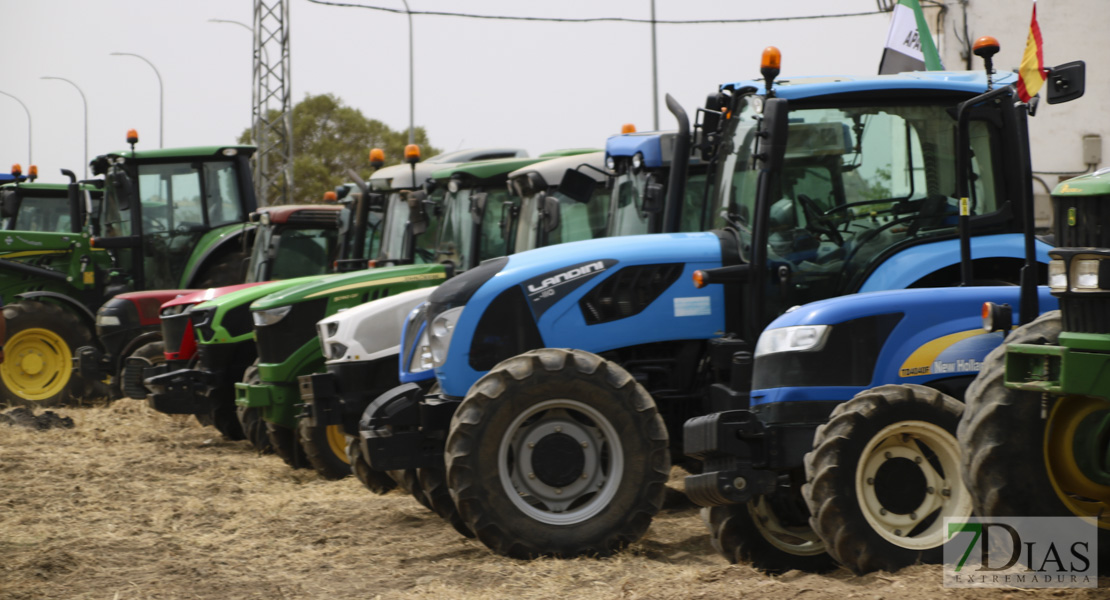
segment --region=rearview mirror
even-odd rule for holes
[[[553,196],[544,196],[543,205],[544,231],[549,232],[556,230],[560,224],[560,205],[558,199]]]
[[[1055,104],[1072,101],[1081,97],[1085,90],[1085,63],[1081,61],[1075,61],[1051,68],[1047,81],[1046,99],[1049,104]]]
[[[125,211],[130,209],[130,205],[133,194],[131,179],[122,171],[113,168],[107,175],[107,182],[116,198],[117,206],[120,211]]]
[[[488,194],[489,193],[483,192],[471,194],[469,210],[474,224],[480,224],[482,221],[484,216]]]
[[[409,220],[411,231],[414,236],[422,234],[427,230],[428,218],[425,208],[425,201],[428,195],[422,191],[402,191],[402,195],[409,207],[410,212],[409,216]]]
[[[0,214],[4,218],[10,218],[14,217],[18,214],[20,202],[20,197],[16,189],[10,188],[0,190]]]

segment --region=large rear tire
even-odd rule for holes
[[[817,429],[813,450],[804,457],[808,483],[801,490],[811,513],[810,524],[824,541],[829,554],[849,569],[860,574],[878,570],[894,571],[917,562],[934,563],[942,561],[945,517],[966,518],[972,514],[972,501],[959,476],[959,451],[955,433],[964,406],[959,401],[936,390],[918,385],[883,385],[860,393],[834,410],[828,422]]]
[[[1073,396],[1056,396],[1043,403],[1041,394],[1005,388],[1005,344],[988,355],[978,376],[968,389],[966,410],[959,426],[963,479],[971,494],[977,513],[985,517],[1042,516],[1078,516],[1093,518],[1099,525],[1098,542],[1100,572],[1110,573],[1110,485],[1092,480],[1076,465],[1074,449],[1078,424],[1092,414],[1110,410],[1110,399]],[[1063,325],[1059,311],[1052,311],[1013,331],[1006,340],[1007,344],[1029,344],[1056,345]]]
[[[428,467],[417,469],[417,480],[431,510],[447,522],[459,533],[465,537],[470,538],[476,537],[473,532],[462,518],[451,495],[447,484],[445,470],[441,467]]]
[[[74,349],[93,344],[93,334],[89,327],[74,313],[60,306],[31,300],[23,300],[3,307],[7,338],[4,342],[4,359],[0,364],[0,399],[19,405],[46,407],[68,404],[84,399],[86,392],[94,387],[95,381],[87,381],[74,372],[72,360]]]
[[[196,283],[193,287],[197,289],[229,286],[244,283],[243,270],[243,261],[249,256],[243,252],[236,250],[219,256],[209,264],[203,267],[203,272],[195,279]]]
[[[662,506],[670,468],[667,430],[651,396],[621,367],[594,354],[577,350],[538,349],[504,361],[475,383],[453,417],[445,451],[448,484],[462,518],[479,539],[496,553],[513,557],[608,555],[641,538]]]
[[[325,479],[334,480],[345,478],[353,472],[347,454],[347,438],[342,425],[331,425],[310,427],[306,419],[299,419],[297,423],[300,444],[302,445],[308,463]]]
[[[352,437],[348,442],[347,449],[347,456],[353,472],[356,477],[367,489],[376,494],[382,495],[396,488],[398,484],[388,473],[372,469],[362,452],[360,440]]]

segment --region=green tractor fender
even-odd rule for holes
[[[202,236],[190,258],[183,273],[180,287],[184,289],[196,287],[207,274],[208,270],[217,263],[218,258],[233,255],[244,259],[246,255],[242,248],[244,236],[255,233],[255,225],[246,223],[234,223],[211,230]]]

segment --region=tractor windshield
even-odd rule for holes
[[[460,187],[457,192],[447,192],[443,202],[443,215],[436,247],[436,262],[450,262],[462,269],[467,269],[486,259],[505,255],[507,246],[496,215],[503,203],[509,201],[509,194],[505,188],[499,186],[492,189],[477,187]],[[479,236],[475,244],[474,235]],[[476,249],[477,256],[473,255]]]
[[[609,191],[599,188],[592,195],[588,203],[583,204],[554,189],[535,190],[521,200],[513,248],[518,252],[538,247],[542,238],[541,230],[546,230],[546,245],[597,238],[606,236],[609,202]],[[557,214],[545,216],[543,212],[547,197],[554,198],[558,206]]]
[[[4,218],[2,222],[2,229],[8,230],[69,233],[71,229],[69,206],[68,198],[63,196],[49,196],[30,193],[16,188],[4,191],[13,195],[19,194],[18,211],[14,216]]]
[[[386,204],[385,219],[380,228],[380,242],[381,254],[378,260],[424,263],[431,261],[434,250],[437,221],[433,210],[427,210],[428,219],[427,232],[416,239],[416,257],[409,256],[408,241],[411,237],[409,225],[410,209],[402,191],[396,190],[389,194]],[[430,198],[433,204],[443,195],[438,189]]]
[[[258,228],[251,256],[247,282],[251,282],[284,279],[313,275],[326,274],[337,250],[337,230],[333,228],[307,228],[267,226],[264,224]]]
[[[662,186],[659,190],[658,208],[661,216],[666,190],[666,170],[629,170],[618,173],[614,180],[609,235],[616,236],[654,233],[650,226],[650,213],[644,210],[644,200],[649,184],[657,183]],[[705,187],[706,177],[704,166],[690,165],[684,192],[684,201],[680,210],[679,231],[687,232],[700,231],[724,224],[713,219],[706,205]]]
[[[856,288],[869,271],[872,263],[892,247],[912,244],[921,239],[955,235],[958,211],[956,195],[956,124],[952,105],[906,104],[902,105],[796,108],[790,111],[784,163],[781,172],[772,174],[766,232],[753,232],[757,173],[752,164],[756,135],[751,102],[742,100],[741,108],[729,123],[714,189],[718,205],[740,229],[744,259],[749,261],[751,243],[766,243],[770,271],[780,275],[771,278],[768,306],[785,307],[835,296]],[[994,128],[984,121],[971,121],[972,167],[970,205],[972,216],[996,212],[1000,206],[996,155],[1000,152]]]

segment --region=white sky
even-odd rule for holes
[[[158,147],[158,83],[152,68],[137,58],[109,56],[111,52],[139,53],[159,68],[165,87],[164,146],[232,144],[250,121],[252,39],[246,28],[206,22],[209,18],[252,22],[252,0],[0,0],[6,30],[0,41],[5,70],[0,89],[21,99],[30,110],[33,128],[32,153],[42,181],[62,181],[60,167],[82,174],[84,161],[82,101],[76,89],[65,82],[39,79],[45,75],[69,78],[83,90],[88,100],[88,157],[124,148],[127,129],[139,129],[141,149]],[[565,147],[600,146],[627,121],[646,131],[652,127],[650,26],[624,23],[570,24],[471,20],[415,15],[415,122],[427,128],[432,144],[447,150],[491,145],[524,147],[532,154]],[[889,25],[889,15],[754,24],[658,25],[659,96],[670,91],[691,114],[720,83],[758,77],[759,54],[766,45],[777,45],[783,52],[783,75],[824,74],[875,74]],[[394,129],[405,129],[409,122],[407,21],[405,15],[317,5],[304,0],[289,0],[291,9],[291,77],[294,103],[308,94],[331,93]],[[650,17],[650,0],[469,0],[408,0],[412,9],[506,15],[576,17],[596,16]],[[876,0],[795,0],[789,3],[746,0],[656,0],[657,19],[782,17],[874,11]],[[0,172],[15,162],[28,166],[27,115],[16,101],[0,94]],[[660,128],[672,128],[675,123],[660,99]],[[370,4],[403,8],[401,0],[348,0]]]

